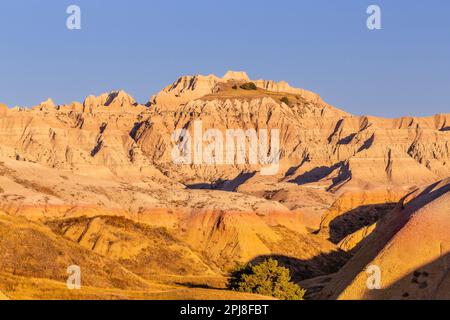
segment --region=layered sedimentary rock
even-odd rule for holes
[[[269,243],[281,243],[284,238],[273,228],[281,227],[291,232],[306,236],[306,231],[300,219],[300,215],[291,212],[280,203],[256,197],[236,194],[222,191],[200,190],[190,190],[176,184],[169,185],[163,181],[139,181],[126,183],[109,179],[76,175],[70,172],[47,168],[39,165],[5,159],[0,163],[1,211],[12,216],[22,216],[35,221],[60,221],[82,217],[114,216],[125,218],[155,228],[164,228],[221,266],[230,267],[236,262],[244,262],[261,255],[273,253]],[[327,250],[338,250],[337,247],[326,245]]]
[[[165,253],[179,260],[171,272],[185,271],[189,274],[220,274],[237,264],[275,255],[293,270],[295,279],[300,280],[333,272],[352,255],[361,252],[365,242],[377,235],[379,220],[390,219],[398,201],[413,190],[450,176],[450,114],[424,118],[408,117],[393,119],[351,115],[326,103],[315,93],[291,87],[287,83],[264,80],[252,81],[245,72],[229,72],[224,76],[184,76],[154,96],[145,104],[140,104],[123,91],[114,91],[66,105],[55,105],[50,99],[32,108],[8,108],[0,104],[0,208],[7,216],[22,217],[48,225],[53,232],[109,259],[120,261],[139,275],[150,276],[144,267],[151,255],[132,250],[138,242],[148,254],[157,245],[170,247]],[[266,163],[250,161],[251,135],[245,135],[243,142],[246,158],[238,164],[235,154],[229,164],[217,159],[208,163],[204,157],[212,140],[203,136],[209,129],[215,129],[226,143],[227,130],[268,134],[268,146],[261,155],[279,158],[277,169],[270,176],[263,173]],[[174,139],[174,133],[183,129],[193,137],[199,132],[197,145],[191,140],[191,152],[203,143],[201,162],[180,164],[174,161],[173,150],[181,142]],[[273,131],[278,131],[279,148],[273,147]],[[150,231],[134,224],[144,224]],[[233,148],[240,142],[234,138]],[[338,296],[334,290],[330,296]],[[224,149],[222,160],[227,156]]]
[[[313,98],[302,95],[302,90],[269,81],[256,81],[263,89],[251,91],[231,88],[229,84],[250,81],[245,73],[229,72],[225,77],[207,76],[184,77],[155,96],[149,108],[141,105],[121,90],[97,97],[89,96],[83,104],[75,103],[57,107],[49,100],[30,110],[16,110],[4,111],[0,123],[0,150],[3,155],[21,160],[38,162],[51,167],[76,169],[90,166],[101,167],[120,175],[120,170],[142,170],[154,166],[169,173],[171,178],[183,183],[217,182],[221,179],[231,180],[243,173],[257,173],[262,168],[246,163],[242,165],[174,166],[171,154],[175,143],[172,136],[175,130],[184,129],[193,134],[195,121],[201,121],[202,134],[210,129],[217,129],[224,133],[228,129],[280,130],[280,170],[277,176],[279,180],[303,186],[314,183],[332,191],[350,183],[363,187],[388,184],[401,186],[422,185],[449,175],[449,114],[425,118],[380,119],[382,118],[352,116],[323,102],[317,94]]]
[[[4,106],[0,120],[0,152],[2,156],[22,161],[39,163],[45,166],[73,172],[81,175],[128,181],[138,180],[171,186],[178,183],[194,188],[205,188],[235,191],[269,199],[277,199],[286,204],[288,208],[304,215],[309,227],[318,229],[320,220],[321,234],[329,237],[330,223],[339,216],[360,207],[397,202],[411,187],[427,184],[450,175],[450,147],[449,114],[425,118],[408,117],[397,119],[384,119],[366,116],[354,116],[333,107],[322,101],[319,96],[288,85],[271,81],[255,81],[258,90],[242,90],[239,85],[251,81],[244,72],[229,72],[222,78],[213,75],[205,76],[183,77],[156,95],[147,107],[139,104],[122,90],[96,96],[90,96],[82,103],[57,106],[49,99],[31,110],[24,109],[8,110]],[[172,153],[175,144],[173,133],[182,128],[193,135],[195,126],[200,122],[200,135],[210,129],[217,129],[225,135],[227,129],[279,131],[279,169],[270,177],[259,174],[263,165],[248,162],[227,164],[220,163],[179,165],[174,163]],[[337,242],[360,226],[367,226],[369,219],[341,233]],[[248,136],[245,147],[249,148]]]
[[[411,193],[403,199],[395,212],[378,222],[372,234],[365,240],[357,254],[334,276],[332,281],[323,290],[321,297],[330,299],[449,299],[450,280],[449,276],[450,264],[450,197],[450,180],[447,179]],[[372,281],[374,266],[379,270],[379,281],[380,287],[375,289],[368,286]]]

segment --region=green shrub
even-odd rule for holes
[[[274,298],[285,300],[303,300],[306,291],[291,281],[289,269],[279,266],[277,260],[269,259],[260,264],[253,266],[249,264],[233,272],[232,273],[228,285],[229,288],[236,291],[251,293],[276,297]]]
[[[279,100],[287,105],[291,104],[290,103],[289,99],[287,98],[289,97],[284,97]]]
[[[257,90],[257,88],[256,84],[252,82],[247,82],[249,83],[246,83],[240,86],[241,89],[246,90]]]

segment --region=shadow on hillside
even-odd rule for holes
[[[372,135],[369,139],[365,141],[363,145],[358,149],[358,153],[363,151],[366,150],[370,149],[370,148],[373,144],[375,140],[375,134],[372,134]]]
[[[256,174],[256,172],[250,172],[248,173],[242,173],[240,174],[235,178],[231,180],[225,181],[222,184],[220,189],[224,191],[228,191],[233,192],[242,184],[246,182],[250,179],[254,177]]]
[[[342,240],[349,235],[365,227],[370,226],[384,217],[396,207],[398,203],[384,203],[382,204],[366,205],[355,208],[337,217],[330,222],[329,229],[330,236],[329,240],[335,244],[339,243]]]
[[[450,126],[446,126],[448,127],[443,127],[440,131],[446,132],[444,131],[450,131]]]
[[[424,189],[421,193],[412,200],[405,205],[402,205],[402,209],[407,209],[411,210],[413,209],[417,210],[425,206],[439,197],[450,191],[450,183],[444,185],[437,189],[435,188],[443,181],[439,181]],[[409,195],[404,198],[405,200]]]
[[[336,176],[331,179],[332,183],[328,188],[328,192],[345,182],[351,180],[352,176],[349,167],[348,163],[343,162],[339,162],[331,166],[324,166],[316,167],[300,175],[295,178],[288,181],[288,182],[297,184],[299,186],[319,181],[326,178],[331,175],[334,171],[339,170]]]
[[[262,255],[252,259],[249,263],[253,265],[256,265],[261,263],[268,259],[272,259],[278,261],[279,265],[286,268],[290,271],[291,278],[294,283],[299,284],[304,289],[306,289],[305,299],[314,299],[315,295],[323,288],[323,285],[311,284],[313,285],[303,285],[304,281],[313,280],[319,277],[324,278],[320,280],[326,282],[331,281],[331,277],[326,277],[339,271],[351,257],[350,255],[343,251],[335,251],[327,254],[321,254],[310,259],[300,259],[284,255]],[[238,271],[235,276],[240,273]]]
[[[196,190],[215,190],[216,188],[214,184],[212,183],[199,183],[195,184],[190,184],[185,186],[189,189]]]
[[[313,168],[312,170],[308,171],[289,181],[290,182],[295,183],[299,185],[302,185],[318,181],[325,178],[329,175],[335,170],[342,167],[344,163],[342,162],[338,162],[340,163],[337,163],[332,166],[324,166]]]
[[[237,188],[248,180],[255,176],[256,172],[249,173],[242,173],[233,179],[229,180],[219,180],[213,183],[202,183],[186,185],[188,189],[211,190],[218,190],[231,192],[235,192]]]
[[[346,145],[350,143],[354,138],[356,135],[356,133],[353,133],[349,135],[348,136],[343,138],[340,140],[339,140],[337,144],[342,145]]]
[[[410,195],[405,196],[400,202],[400,205],[377,224],[374,231],[359,244],[356,252],[350,263],[346,264],[336,276],[338,278],[341,274],[345,274],[345,279],[341,279],[336,285],[333,292],[328,292],[321,298],[328,299],[332,296],[339,296],[350,284],[365,267],[370,263],[391,240],[397,233],[407,222],[412,214],[417,210],[424,207],[450,190],[450,184],[445,185],[436,190],[439,181],[427,188],[412,200],[405,205],[403,203]]]
[[[317,277],[335,273],[350,259],[350,255],[343,251],[336,251],[326,254],[323,253],[310,259],[300,259],[284,255],[262,255],[253,259],[248,263],[255,265],[263,262],[268,259],[275,259],[280,265],[289,269],[291,273],[292,280],[297,283],[301,282],[301,281]]]
[[[249,264],[256,265],[261,263],[268,259],[273,259],[278,261],[279,265],[289,269],[293,282],[298,283],[305,280],[321,276],[325,276],[336,272],[350,259],[350,255],[343,251],[335,251],[328,254],[321,254],[310,259],[300,259],[284,255],[261,255],[241,265],[244,266]],[[227,287],[205,281],[191,282],[177,282],[174,284],[188,288],[210,289],[219,290],[230,290]],[[240,272],[236,271],[232,271],[230,275],[232,277]]]
[[[338,243],[347,236],[382,219],[399,206],[399,203],[383,203],[381,204],[365,205],[351,210],[337,217],[330,222],[329,229],[330,236],[329,240],[336,244]],[[413,208],[418,209],[424,206],[450,190],[450,185],[446,185],[436,190],[434,190],[439,183],[438,181],[425,189],[412,201],[406,205],[406,208],[411,209]],[[404,200],[407,196],[401,200],[399,210],[405,209]]]
[[[219,287],[211,285],[204,283],[183,282],[182,282],[177,282],[174,284],[181,286],[193,289],[204,289],[219,290],[223,290],[225,291],[230,289],[228,289],[223,287]]]
[[[434,261],[408,274],[385,289],[367,291],[368,292],[363,299],[385,299],[408,300],[439,300],[441,299],[450,300],[450,253],[447,253]],[[450,248],[450,243],[449,246],[447,250]]]

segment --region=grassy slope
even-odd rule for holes
[[[161,276],[146,279],[129,270],[118,262],[86,249],[76,243],[56,234],[48,227],[38,222],[32,222],[23,218],[4,215],[0,215],[0,289],[3,294],[1,298],[18,299],[225,299],[267,299],[265,297],[228,291],[223,289],[225,280],[218,276],[165,277]],[[67,277],[66,271],[67,267],[74,264],[80,265],[82,273],[82,290],[68,290],[65,284]]]

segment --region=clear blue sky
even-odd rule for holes
[[[227,69],[244,70],[252,77],[287,81],[293,85],[317,92],[329,103],[356,114],[368,114],[390,117],[404,115],[430,115],[450,111],[450,1],[446,0],[305,0],[251,1],[233,0],[222,1],[202,0],[144,0],[45,0],[1,0],[0,6],[0,101],[10,105],[35,105],[51,96],[57,104],[83,100],[85,96],[123,88],[140,102],[145,103],[151,95],[184,74],[224,74]],[[369,4],[378,4],[382,10],[382,31],[369,31],[366,27],[366,9]],[[66,8],[71,4],[80,5],[82,12],[82,31],[69,31],[66,27]]]

